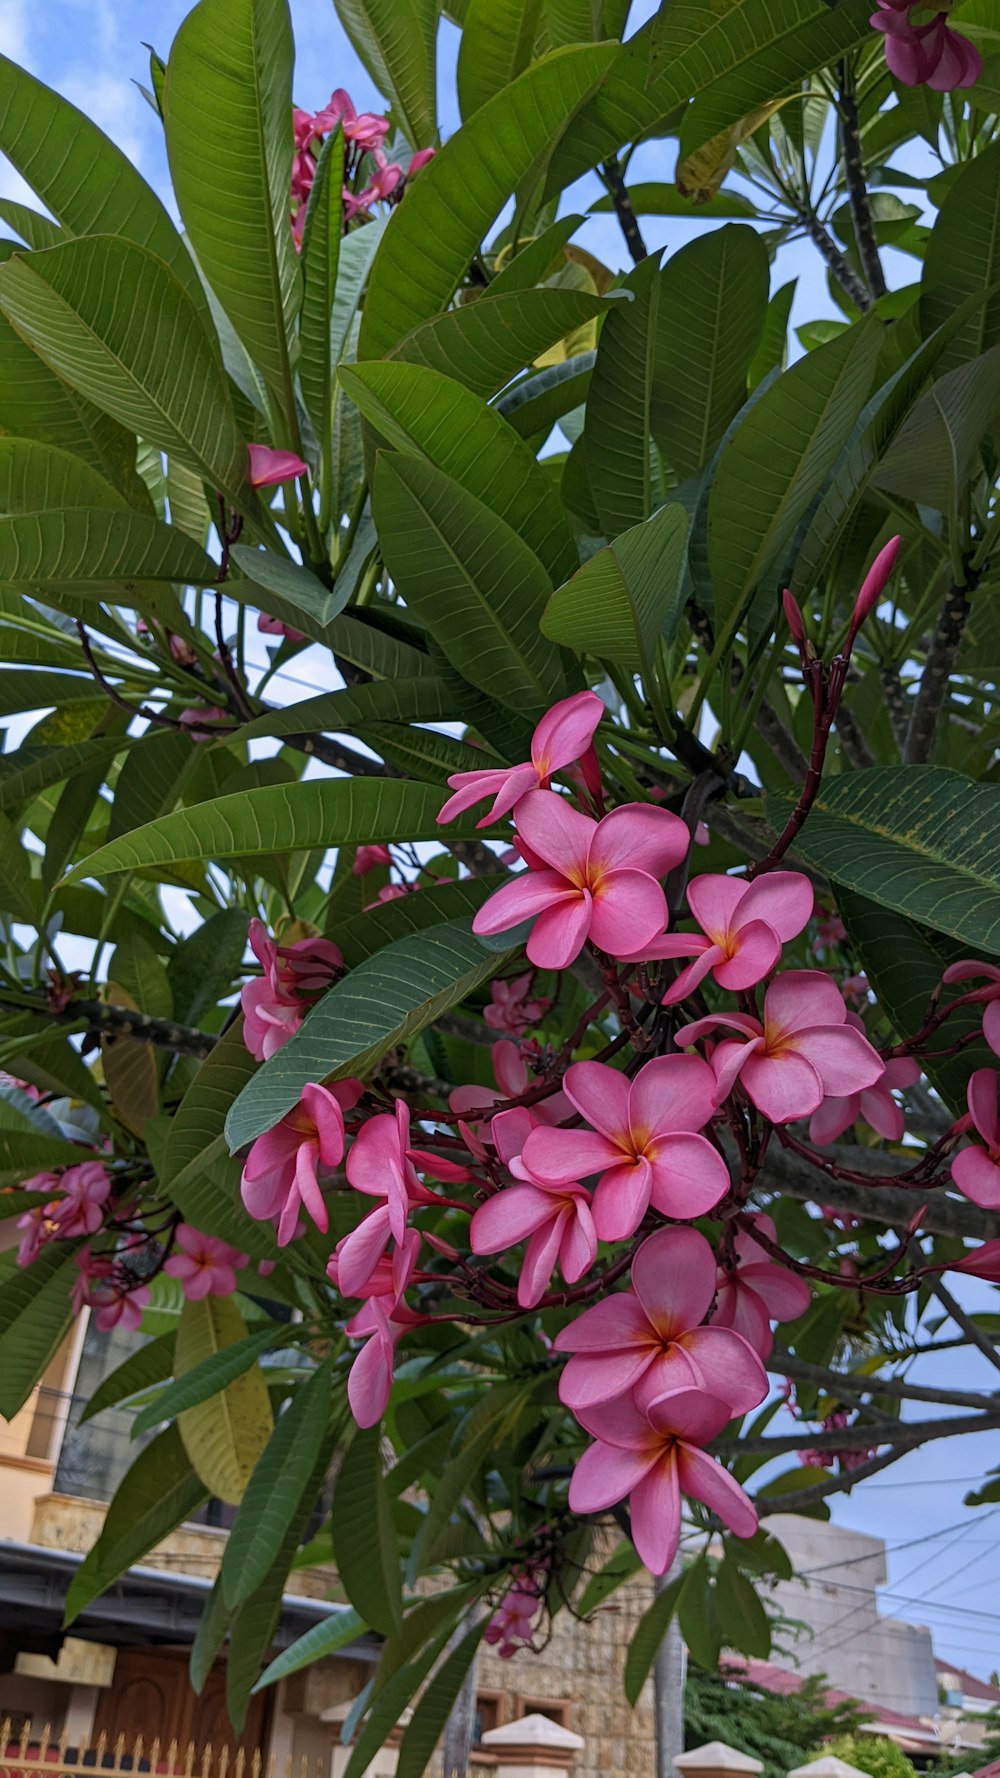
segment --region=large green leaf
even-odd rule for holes
[[[364,1778],[381,1748],[404,1712],[409,1707],[433,1665],[443,1652],[451,1633],[450,1623],[431,1635],[410,1662],[396,1672],[368,1712],[364,1725],[353,1744],[349,1761],[344,1769],[343,1778]]]
[[[0,149],[70,235],[121,236],[151,250],[171,268],[207,321],[203,295],[193,263],[163,204],[129,159],[85,114],[6,57],[0,57]],[[47,247],[56,243],[43,237],[29,240],[29,245]]]
[[[299,1386],[277,1423],[266,1448],[261,1453],[245,1493],[239,1517],[228,1542],[221,1569],[224,1597],[232,1608],[247,1599],[264,1580],[280,1548],[327,1438],[330,1418],[331,1369],[327,1361]]]
[[[587,290],[552,288],[497,291],[420,324],[394,347],[389,356],[442,372],[481,396],[491,396],[544,352],[608,309],[607,301]]]
[[[459,720],[462,714],[457,702],[439,680],[428,676],[374,682],[338,691],[321,693],[293,705],[267,712],[240,730],[243,742],[259,737],[277,737],[317,732],[336,733],[359,732],[373,722],[405,723]]]
[[[684,1581],[684,1574],[679,1574],[660,1592],[643,1615],[632,1636],[625,1663],[624,1680],[626,1695],[631,1705],[635,1707],[661,1644],[677,1611],[679,1593]],[[615,1552],[629,1569],[629,1552]]]
[[[496,973],[500,966],[497,954],[486,951],[471,932],[469,917],[449,921],[395,941],[360,964],[330,990],[310,1012],[297,1034],[248,1083],[231,1110],[225,1126],[231,1150],[239,1149],[271,1127],[296,1104],[305,1083],[365,1073],[396,1045],[407,1041]]]
[[[303,295],[300,331],[301,362],[300,375],[303,399],[321,443],[325,446],[330,425],[335,360],[331,324],[343,232],[343,205],[344,139],[337,128],[322,146],[308,206],[302,248]]]
[[[78,1274],[74,1262],[77,1242],[54,1242],[45,1247],[29,1269],[16,1269],[14,1252],[3,1255],[2,1285],[3,1309],[0,1318],[0,1412],[8,1421],[20,1410],[68,1331],[71,1322],[70,1291]]]
[[[554,591],[541,621],[544,633],[576,652],[586,652],[634,671],[647,670],[660,634],[671,640],[682,609],[688,525],[686,511],[678,504],[667,504],[650,519],[618,536],[613,543],[598,551],[567,584]]]
[[[437,819],[442,797],[433,787],[396,781],[320,779],[232,794],[167,815],[103,847],[73,867],[67,881],[134,870],[202,861],[206,858],[252,858],[285,852],[382,841],[434,839],[440,835]],[[448,839],[478,838],[474,815],[449,826]],[[65,754],[81,749],[54,749]]]
[[[654,501],[650,440],[661,288],[658,257],[654,254],[633,269],[623,283],[632,300],[614,308],[604,321],[590,384],[583,437],[585,456],[594,503],[604,532],[610,538],[650,517]]]
[[[170,1378],[173,1373],[173,1351],[176,1332],[172,1331],[147,1341],[125,1359],[101,1382],[85,1404],[79,1418],[81,1424],[107,1409],[114,1407]]]
[[[878,998],[879,1007],[887,1013],[899,1038],[913,1035],[921,1027],[945,968],[969,953],[967,948],[894,912],[841,887],[836,902],[863,969]],[[992,1054],[981,1035],[982,1007],[971,1005],[953,1014],[934,1048],[944,1048],[961,1039],[966,1046],[955,1056],[921,1058],[921,1066],[955,1117],[964,1115],[966,1090],[970,1074],[979,1067],[995,1065]],[[978,1032],[978,1042],[970,1045],[969,1041]]]
[[[804,78],[870,37],[868,0],[843,0],[833,9],[823,0],[734,0],[722,8],[715,0],[671,0],[623,45],[603,86],[575,118],[551,161],[545,196],[552,196],[625,142],[633,142],[695,98],[685,123],[681,149],[684,156],[751,112],[757,104],[794,90]]]
[[[336,0],[337,14],[357,54],[380,91],[390,100],[394,114],[414,149],[432,144],[436,135],[436,45],[440,0]]]
[[[247,545],[236,544],[231,551],[233,561],[248,578],[248,585],[230,579],[228,589],[235,599],[252,604],[317,641],[327,642],[329,626],[348,602],[351,589],[338,587],[330,591],[319,578],[301,564],[270,550],[260,550]]]
[[[248,923],[246,912],[239,908],[221,909],[206,919],[175,947],[167,971],[173,1004],[173,1016],[186,1024],[197,1025],[204,1013],[228,995],[234,982],[243,976],[242,959],[246,944]]]
[[[246,449],[237,424],[221,362],[188,289],[148,250],[122,238],[102,236],[68,242],[44,253],[15,257],[0,268],[0,307],[13,326],[63,380],[123,425],[176,457],[208,484],[244,508],[248,498]]]
[[[180,26],[170,56],[163,97],[167,147],[177,204],[200,265],[246,350],[277,396],[287,424],[294,425],[291,343],[301,295],[301,278],[289,221],[289,194],[293,155],[291,82],[294,54],[287,0],[200,0]]]
[[[495,1453],[513,1433],[525,1406],[532,1384],[519,1380],[492,1386],[477,1402],[462,1422],[451,1453],[440,1475],[435,1479],[428,1506],[411,1551],[408,1576],[411,1582],[434,1565],[454,1515],[460,1512],[463,1499],[474,1486],[484,1466],[488,1469]]]
[[[0,316],[0,428],[5,433],[54,445],[93,468],[123,494],[130,505],[149,510],[149,496],[136,471],[136,438],[60,379]]]
[[[552,584],[538,557],[510,526],[473,495],[428,462],[401,454],[379,453],[374,482],[373,509],[387,566],[408,607],[422,622],[456,670],[471,684],[535,721],[568,689],[559,651],[541,635],[539,624]]]
[[[1000,786],[975,781],[945,767],[870,768],[825,783],[796,843],[796,850],[832,881],[936,931],[958,939],[971,949],[994,956],[1000,947]],[[769,819],[780,829],[787,815],[787,804],[768,798]]]
[[[555,584],[573,572],[578,556],[564,512],[550,479],[532,452],[495,411],[457,382],[434,371],[409,364],[386,362],[342,367],[339,379],[363,414],[395,449],[422,456],[483,502],[516,531],[537,556]]]
[[[681,480],[701,468],[746,399],[748,371],[762,334],[767,306],[769,271],[767,251],[762,237],[752,228],[732,225],[701,236],[668,259],[661,276],[651,419],[652,432],[664,458]]]
[[[67,1627],[93,1598],[110,1587],[114,1581],[195,1512],[211,1491],[194,1473],[176,1425],[165,1430],[140,1453],[118,1487],[105,1518],[101,1534],[74,1577],[67,1596],[64,1622]]]
[[[146,515],[104,506],[95,508],[78,506],[0,517],[0,579],[8,585],[39,591],[66,589],[102,599],[120,583],[188,581],[201,586],[213,585],[218,569],[204,551],[178,531]]]
[[[388,1635],[400,1627],[402,1614],[398,1552],[382,1468],[380,1427],[358,1429],[346,1453],[336,1481],[332,1513],[333,1545],[338,1574],[352,1604],[370,1626]]]
[[[184,1447],[195,1471],[213,1495],[232,1505],[240,1504],[257,1461],[273,1431],[273,1419],[265,1379],[259,1367],[243,1368],[209,1399],[198,1399],[178,1413],[177,1423]],[[247,1327],[236,1305],[227,1297],[209,1296],[199,1301],[186,1301],[180,1315],[175,1344],[174,1369],[178,1382],[210,1359],[215,1359],[247,1338]]]
[[[28,438],[0,437],[0,513],[6,514],[50,510],[61,507],[96,507],[127,508],[129,503],[120,491],[86,461],[54,446]]]
[[[62,746],[24,746],[0,758],[0,810],[15,808],[31,799],[40,792],[96,765],[103,761],[109,764],[117,754],[135,743],[130,738],[113,735]]]
[[[467,121],[471,116],[527,68],[530,62],[541,13],[541,0],[470,0],[462,33],[457,70],[458,96],[463,119]]]
[[[447,305],[489,227],[510,195],[540,160],[570,116],[591,93],[610,66],[615,51],[602,47],[560,50],[532,67],[482,108],[470,122],[452,136],[414,184],[382,240],[372,268],[359,342],[358,359],[382,358],[411,329]]]
[[[989,293],[960,329],[941,358],[940,369],[946,372],[978,356],[994,345],[1000,332],[1000,142],[995,142],[960,168],[942,207],[926,249],[920,301],[920,319],[925,336],[946,322],[956,309],[974,292]]]
[[[916,404],[878,465],[872,480],[875,486],[936,509],[947,516],[957,511],[964,488],[975,472],[982,443],[1000,412],[1000,346],[941,377]]]
[[[708,547],[718,632],[731,634],[755,588],[764,586],[778,599],[777,577],[781,558],[848,439],[869,394],[881,340],[878,325],[865,321],[803,357],[753,403],[723,450],[711,486],[708,504]]]
[[[328,1616],[315,1625],[271,1662],[254,1688],[258,1691],[348,1645],[364,1636],[368,1626],[360,1613],[349,1606],[331,1605]]]
[[[676,183],[636,182],[628,186],[629,199],[636,216],[646,215],[684,217],[690,220],[749,219],[754,215],[753,202],[735,192],[721,191],[704,202],[678,190]],[[614,199],[607,193],[589,206],[592,214],[611,214],[614,209]]]
[[[489,1619],[485,1617],[472,1627],[449,1654],[424,1690],[404,1733],[396,1769],[397,1778],[419,1778],[426,1772],[438,1740],[444,1729],[448,1716],[476,1656]]]
[[[446,884],[432,885],[420,891],[373,907],[336,924],[336,936],[349,970],[397,940],[475,913],[485,900],[506,879],[499,871],[496,877],[468,878]]]
[[[589,351],[525,377],[497,400],[496,407],[519,435],[526,438],[544,438],[561,418],[584,404],[588,395],[596,351]]]

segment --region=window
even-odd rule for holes
[[[499,1726],[503,1720],[502,1704],[505,1694],[498,1692],[479,1692],[477,1695],[473,1734],[473,1745],[479,1747],[482,1743],[482,1738],[484,1734]]]
[[[572,1701],[564,1699],[538,1698],[522,1695],[517,1698],[516,1717],[522,1717],[534,1714],[542,1715],[565,1728],[570,1727],[569,1719]]]

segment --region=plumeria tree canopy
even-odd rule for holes
[[[239,1508],[192,1660],[201,1677],[228,1636],[229,1712],[242,1724],[250,1692],[370,1630],[387,1638],[347,1770],[355,1778],[412,1698],[400,1778],[421,1773],[482,1639],[505,1655],[543,1641],[557,1612],[588,1618],[631,1573],[687,1558],[639,1630],[624,1680],[634,1702],[672,1617],[706,1667],[722,1646],[767,1655],[766,1578],[788,1571],[769,1514],[811,1513],[926,1440],[1000,1427],[995,1395],[963,1386],[962,1350],[1000,1362],[955,1273],[1000,1283],[1000,817],[995,690],[1000,674],[1000,40],[995,1],[671,0],[629,34],[627,5],[453,0],[461,123],[442,134],[436,112],[438,0],[414,0],[404,32],[385,8],[342,5],[342,20],[385,105],[362,114],[331,70],[296,72],[287,0],[198,0],[148,82],[164,130],[178,220],[83,113],[0,59],[0,147],[39,200],[0,209],[0,637],[8,744],[0,760],[0,1210],[17,1235],[0,1258],[0,1409],[18,1410],[77,1315],[151,1336],[101,1387],[100,1407],[141,1401],[142,1447],[71,1590],[68,1620],[211,1494]],[[336,1562],[350,1605],[264,1669],[283,1587],[306,1539]],[[832,300],[811,320],[784,268],[787,244],[804,242]],[[955,1389],[924,1387],[912,1358],[942,1344],[956,1350]]]

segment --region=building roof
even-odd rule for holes
[[[870,1733],[889,1732],[891,1738],[902,1742],[912,1742],[917,1750],[940,1746],[939,1739],[930,1721],[852,1698],[850,1694],[831,1687],[824,1687],[822,1696],[829,1705],[851,1701],[860,1705],[871,1719],[862,1725],[862,1732]],[[806,1677],[764,1661],[728,1654],[725,1658],[724,1675],[773,1693],[789,1696],[799,1693]],[[988,1778],[1000,1778],[1000,1761],[991,1773]],[[976,1774],[974,1778],[983,1778],[983,1774]]]
[[[1000,1688],[977,1678],[953,1663],[935,1657],[935,1670],[940,1678],[952,1677],[960,1681],[960,1688],[964,1697],[1000,1704]]]
[[[972,1778],[1000,1778],[1000,1760],[997,1760],[977,1770],[972,1776]]]

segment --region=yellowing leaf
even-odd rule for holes
[[[219,1499],[238,1506],[255,1466],[273,1431],[273,1420],[264,1375],[256,1364],[211,1398],[180,1413],[177,1426],[194,1471]],[[174,1373],[177,1379],[210,1357],[247,1336],[246,1323],[233,1302],[227,1298],[210,1297],[198,1302],[186,1302],[180,1317],[176,1339]]]

